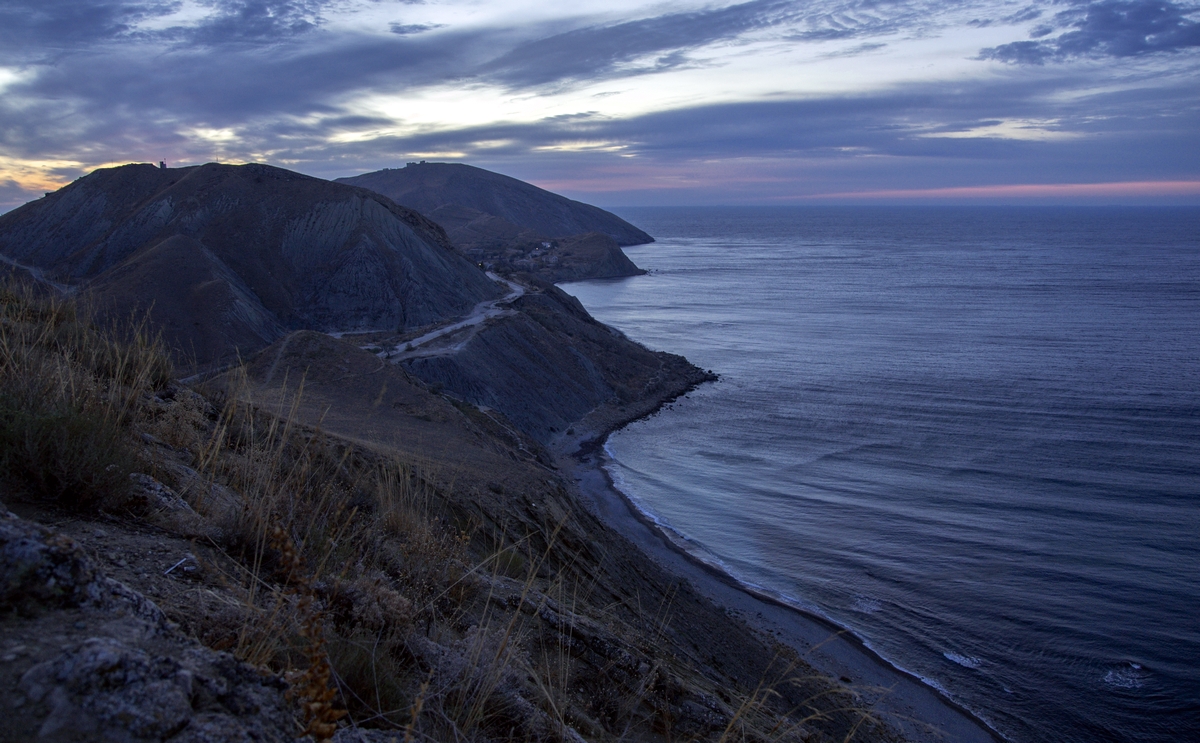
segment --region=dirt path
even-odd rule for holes
[[[440,327],[411,340],[385,349],[378,354],[395,363],[412,358],[440,355],[451,353],[459,349],[472,338],[481,326],[489,319],[502,316],[515,311],[505,306],[526,293],[524,286],[489,272],[487,276],[495,281],[507,284],[510,290],[504,297],[479,303],[470,314],[462,319]],[[429,344],[458,332],[466,328],[471,328],[472,332],[461,338],[451,345]]]
[[[37,281],[51,286],[63,293],[65,295],[69,295],[75,293],[78,287],[68,285],[59,283],[47,278],[43,270],[36,267],[23,264],[7,256],[0,254],[0,261],[13,267],[24,271]]]

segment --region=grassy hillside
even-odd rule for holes
[[[103,328],[74,303],[15,285],[0,292],[0,493],[7,508],[82,546],[100,569],[155,602],[188,638],[288,680],[295,723],[280,734],[329,738],[340,728],[392,730],[402,740],[891,740],[856,693],[813,671],[800,658],[717,609],[638,554],[581,507],[540,446],[497,414],[446,398],[350,344],[309,332],[196,390],[173,379],[167,352],[136,322]],[[32,594],[24,582],[3,594],[0,630],[36,637],[42,622],[104,633],[107,623],[54,619],[64,610]],[[50,662],[60,648],[49,646],[1,669],[0,686],[10,685],[37,661]],[[29,706],[11,736],[33,731],[53,712],[49,699]],[[185,727],[156,734],[164,741],[195,732],[199,711]]]

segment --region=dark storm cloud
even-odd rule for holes
[[[0,120],[9,125],[28,125],[52,132],[65,114],[86,118],[89,126],[126,127],[135,121],[190,122],[196,125],[228,126],[264,116],[281,117],[338,113],[339,107],[327,101],[355,89],[433,84],[444,79],[447,72],[464,66],[454,46],[395,37],[342,37],[324,45],[244,48],[213,54],[202,48],[177,48],[156,53],[149,63],[139,48],[106,54],[104,64],[95,64],[89,55],[75,55],[39,70],[34,78],[12,85],[0,106]],[[61,112],[50,119],[28,115],[29,106],[47,105]]]
[[[672,13],[620,23],[592,25],[552,34],[524,43],[490,61],[484,76],[515,88],[557,85],[578,80],[592,81],[609,77],[659,72],[695,64],[689,52],[719,42],[732,42],[751,31],[778,28],[782,41],[815,42],[884,35],[927,26],[937,4],[926,0],[837,0],[816,5],[779,0],[756,0],[736,5],[693,12]],[[879,46],[863,47],[866,52]]]
[[[392,23],[388,26],[391,33],[403,36],[420,33],[444,27],[444,24],[410,24]]]
[[[1055,118],[1057,128],[1082,135],[1101,134],[1110,142],[1123,130],[1137,132],[1179,130],[1185,132],[1200,120],[1195,110],[1187,117],[1169,116],[1176,108],[1177,96],[1200,94],[1200,85],[1137,98],[1129,94],[1100,96],[1048,109],[1043,99],[1058,86],[1008,83],[951,90],[914,86],[887,94],[805,101],[737,103],[657,113],[622,121],[591,123],[591,130],[577,122],[570,125],[594,137],[636,142],[639,155],[679,157],[748,157],[856,153],[866,156],[987,159],[1063,147],[1061,142],[1020,141],[995,137],[945,137],[1010,120]],[[1147,120],[1159,119],[1157,127],[1147,126]],[[559,136],[571,136],[570,128]]]
[[[1002,17],[998,19],[974,19],[968,22],[968,25],[979,28],[992,26],[998,23],[1011,24],[1020,23],[1039,18],[1043,15],[1043,9],[1034,5],[1030,5],[1014,13]]]
[[[1011,63],[1043,65],[1049,62],[1059,62],[1078,57],[1131,57],[1163,52],[1172,52],[1200,46],[1200,22],[1197,8],[1159,0],[1103,0],[1078,4],[1055,15],[1047,24],[1040,26],[1031,34],[1036,40],[1015,42],[983,50],[980,57]]]
[[[6,211],[31,199],[41,195],[24,189],[14,181],[10,179],[0,179],[0,212]]]
[[[33,52],[39,57],[97,42],[110,40],[130,34],[138,23],[147,19],[169,14],[179,7],[178,2],[130,2],[123,0],[101,0],[97,2],[81,2],[77,0],[12,0],[0,4],[0,51],[5,59],[14,60]]]
[[[1104,72],[1054,68],[1033,74],[1012,67],[1007,84],[911,86],[877,94],[796,101],[720,104],[619,119],[590,114],[379,139],[378,132],[405,125],[403,110],[394,119],[364,115],[353,109],[360,96],[445,85],[504,87],[518,95],[696,65],[702,54],[752,38],[783,44],[825,44],[819,52],[854,57],[901,45],[906,38],[943,34],[936,0],[829,0],[820,4],[762,0],[615,22],[579,17],[541,26],[447,28],[405,21],[402,2],[374,33],[336,29],[324,20],[340,11],[344,0],[212,0],[204,18],[168,27],[164,19],[182,7],[174,2],[114,0],[11,0],[0,5],[0,62],[16,72],[0,97],[0,152],[9,159],[99,161],[265,157],[317,175],[338,176],[398,163],[414,152],[464,152],[472,162],[532,174],[532,163],[648,167],[733,158],[835,162],[866,172],[880,163],[905,162],[914,180],[955,164],[1044,173],[1057,156],[1078,164],[1081,173],[1098,172],[1118,159],[1131,169],[1196,172],[1199,88],[1165,90],[1157,80],[1142,79],[1147,98],[1079,98],[1074,91],[1094,87]],[[1043,62],[1081,56],[1120,57],[1195,46],[1195,13],[1181,3],[1101,1],[1050,6],[1005,4],[973,25],[1042,22],[1038,37],[986,51],[995,59]],[[962,133],[1017,118],[1044,121],[1046,129],[1085,133],[1079,140],[1043,142],[929,136]],[[0,202],[12,202],[20,186],[0,182]]]
[[[216,0],[207,17],[191,24],[153,30],[138,29],[137,22],[177,11],[178,4],[63,0],[23,1],[3,6],[13,22],[3,26],[10,35],[17,28],[37,55],[56,45],[64,51],[49,64],[34,64],[0,101],[0,144],[20,152],[34,145],[87,140],[91,145],[116,137],[141,139],[159,131],[166,142],[184,121],[192,127],[290,127],[296,118],[338,116],[344,100],[358,92],[387,92],[456,80],[462,84],[499,83],[516,92],[693,65],[689,52],[703,45],[732,40],[750,31],[787,24],[817,33],[836,15],[843,27],[884,28],[882,19],[910,15],[920,9],[915,3],[843,2],[832,16],[826,3],[819,14],[793,3],[765,0],[688,13],[675,13],[608,25],[587,25],[563,32],[486,28],[458,31],[393,21],[388,35],[323,30],[321,17],[336,5],[315,0]],[[864,53],[880,47],[865,44],[847,53]]]
[[[75,12],[76,4],[49,0],[45,14],[28,2],[15,14],[44,48],[61,35],[68,53],[35,67],[0,98],[0,142],[12,155],[48,149],[80,151],[102,144],[133,154],[152,142],[163,148],[176,144],[180,128],[237,128],[239,136],[250,130],[286,137],[300,119],[340,117],[344,99],[358,91],[394,91],[457,80],[465,84],[497,80],[513,89],[603,76],[621,63],[648,53],[659,54],[655,64],[665,69],[688,64],[686,49],[774,22],[783,4],[763,0],[713,11],[668,15],[612,26],[593,26],[512,47],[512,29],[439,30],[393,23],[394,34],[331,33],[320,29],[322,2],[227,0],[214,4],[212,13],[198,23],[153,31],[137,30],[137,21],[175,11],[173,4],[121,3],[79,4],[92,12]],[[495,63],[495,49],[511,48]]]
[[[922,25],[928,9],[916,3],[887,3],[855,2],[845,4],[832,10],[810,11],[800,19],[800,29],[786,35],[786,39],[793,41],[819,41],[858,38],[891,34],[902,29]],[[822,8],[830,7],[826,3]]]
[[[0,53],[9,63],[52,58],[61,53],[83,52],[108,42],[131,44],[159,44],[164,43],[213,46],[284,41],[317,28],[322,21],[321,9],[331,3],[317,0],[211,0],[206,4],[211,12],[197,23],[150,30],[139,28],[139,23],[171,15],[183,6],[177,1],[100,0],[88,3],[76,0],[11,0],[0,7]]]
[[[664,70],[689,64],[686,50],[695,49],[717,41],[733,39],[751,30],[776,25],[794,14],[790,3],[773,0],[757,0],[753,2],[705,11],[669,14],[609,25],[595,25],[555,34],[521,44],[490,62],[488,76],[513,87],[529,87],[580,79],[593,80],[611,76],[624,65],[654,55],[658,57],[634,70],[622,70],[622,74]]]

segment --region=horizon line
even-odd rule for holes
[[[1008,184],[917,189],[889,189],[821,194],[793,198],[807,199],[910,198],[1027,198],[1119,196],[1132,197],[1200,195],[1200,180],[1172,180],[1168,181],[1131,181],[1088,183],[1025,184]]]

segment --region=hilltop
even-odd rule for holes
[[[395,169],[385,169],[352,177],[340,178],[337,182],[364,187],[385,195],[397,202],[427,215],[446,205],[457,205],[499,218],[509,223],[545,236],[558,237],[597,232],[611,236],[621,247],[654,242],[650,235],[612,214],[597,207],[570,199],[508,176],[460,163],[421,163]]]
[[[180,366],[196,374],[250,357],[304,329],[346,335],[425,382],[462,400],[498,410],[525,434],[545,443],[599,405],[628,406],[652,391],[683,390],[710,377],[678,356],[650,351],[592,319],[575,300],[536,276],[522,274],[521,297],[500,304],[508,285],[464,258],[437,223],[370,190],[310,177],[266,165],[208,165],[173,170],[138,164],[99,170],[55,192],[0,217],[0,254],[46,284],[86,296],[110,319],[145,312]],[[417,338],[436,335],[416,353],[402,353]],[[565,242],[595,256],[590,238]],[[462,324],[471,315],[481,322]]]
[[[387,169],[336,180],[340,182],[369,188],[427,216],[442,226],[453,243],[473,261],[498,270],[524,271],[552,281],[639,275],[642,271],[624,254],[620,247],[654,242],[651,236],[613,214],[600,208],[567,198],[513,178],[465,164],[420,162],[396,169]]]

